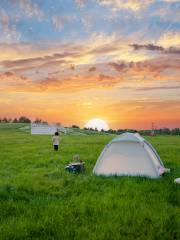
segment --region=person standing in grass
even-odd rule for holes
[[[54,148],[55,151],[58,151],[60,140],[58,131],[57,133],[56,131],[53,137],[52,136],[52,141]]]

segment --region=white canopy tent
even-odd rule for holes
[[[39,134],[52,135],[56,132],[59,131],[57,132],[62,132],[66,133],[66,129],[64,127],[56,125],[41,124],[37,124],[33,123],[32,125],[31,123],[31,134]]]
[[[145,176],[153,178],[156,178],[160,176],[165,168],[159,156],[156,151],[151,144],[137,133],[136,134],[130,133],[124,133],[117,137],[107,144],[102,152],[99,157],[93,170],[93,173],[97,175],[107,175],[105,176],[116,175],[141,176]]]

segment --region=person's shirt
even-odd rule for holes
[[[53,146],[54,145],[59,145],[60,139],[58,135],[56,135],[52,137]]]

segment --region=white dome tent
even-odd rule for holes
[[[107,144],[102,152],[99,157],[93,170],[93,173],[97,175],[104,175],[108,176],[113,175],[122,176],[120,175],[137,176],[145,176],[153,178],[157,178],[165,172],[167,172],[159,156],[156,151],[151,144],[137,133],[133,134],[134,133],[124,133],[119,136],[115,138]]]

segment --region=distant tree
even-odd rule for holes
[[[171,130],[171,133],[174,135],[180,135],[180,129],[179,128],[175,128]]]
[[[17,118],[14,118],[12,122],[14,123],[18,123],[18,122]]]
[[[5,116],[2,120],[3,123],[8,123],[8,120]]]
[[[106,132],[110,133],[114,133],[116,131],[112,129],[110,129]]]
[[[162,132],[162,129],[157,129],[157,133],[160,134],[162,134],[163,130]]]
[[[43,122],[42,121],[42,120],[38,118],[37,117],[34,121],[34,123],[38,124]]]
[[[167,135],[171,133],[170,129],[166,128],[164,128],[162,129],[163,133],[163,134]]]
[[[79,129],[80,127],[76,125],[72,125],[72,128],[76,128]]]
[[[125,131],[122,129],[118,129],[117,132],[119,134],[123,133]]]
[[[47,125],[48,125],[48,122],[46,121],[42,121],[42,124]]]
[[[28,118],[24,116],[21,116],[18,121],[20,123],[31,123],[31,120]]]

